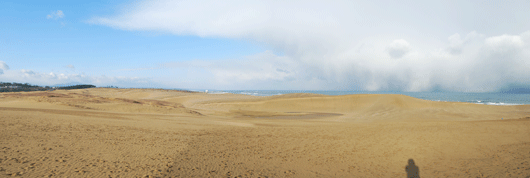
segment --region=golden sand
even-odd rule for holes
[[[405,177],[415,174],[423,177],[530,177],[530,105],[512,106],[491,106],[466,103],[427,101],[401,95],[356,95],[334,96],[307,94],[292,94],[268,97],[260,97],[230,94],[209,94],[159,90],[107,89],[97,88],[93,89],[45,92],[0,93],[0,177],[14,176],[29,177]]]

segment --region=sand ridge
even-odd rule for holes
[[[0,93],[0,177],[10,176],[31,177],[247,177],[405,177],[408,160],[412,158],[422,177],[530,177],[530,106],[490,106],[467,103],[427,101],[402,95],[355,95],[333,96],[310,94],[294,94],[266,97],[229,94],[209,94],[192,92],[146,89],[117,89],[96,88],[90,89],[37,92]]]

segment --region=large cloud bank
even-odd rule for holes
[[[216,79],[208,82],[216,87],[232,89],[331,89],[354,90],[389,90],[412,91],[442,90],[476,92],[493,91],[509,85],[524,85],[530,82],[530,28],[527,24],[530,14],[517,3],[503,5],[496,7],[495,3],[475,5],[457,4],[453,7],[443,2],[425,2],[421,1],[409,3],[371,1],[364,3],[354,3],[347,1],[336,1],[329,3],[309,1],[197,1],[183,0],[179,1],[162,0],[140,2],[133,5],[114,16],[92,18],[89,23],[105,25],[118,29],[166,32],[177,35],[194,35],[204,37],[225,38],[251,41],[266,44],[271,50],[242,59],[215,61],[176,62],[167,65],[173,67],[193,67],[208,71]],[[512,29],[520,29],[516,33]],[[502,19],[513,19],[508,21]]]

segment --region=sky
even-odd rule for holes
[[[180,0],[132,1],[13,1],[5,0],[0,2],[0,81],[29,83],[40,85],[73,84],[93,84],[97,86],[233,90],[338,90],[361,91],[400,91],[417,92],[426,91],[493,92],[513,87],[530,87],[530,1],[376,1],[238,1]]]

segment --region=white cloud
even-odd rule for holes
[[[399,40],[394,40],[388,47],[388,54],[393,58],[400,58],[410,51],[410,45],[406,40],[402,39],[397,39]]]
[[[5,70],[9,70],[9,66],[5,63],[6,62],[0,61],[0,75],[3,74],[4,69]]]
[[[288,57],[275,55],[270,50],[265,52],[250,56],[248,56],[243,59],[216,60],[210,61],[198,61],[176,62],[163,64],[155,69],[177,68],[178,70],[189,69],[193,75],[187,75],[181,79],[175,79],[175,81],[181,81],[185,80],[192,81],[195,83],[187,83],[190,88],[203,88],[236,89],[251,89],[256,88],[269,89],[280,88],[279,84],[285,81],[305,81],[298,78],[308,76],[307,74],[300,74],[300,72],[304,72],[296,61]],[[293,85],[291,89],[295,89],[299,86]],[[197,71],[203,71],[201,75]]]
[[[494,4],[480,4],[482,8],[475,8],[472,3],[438,1],[418,1],[411,4],[391,1],[370,1],[362,2],[340,1],[216,1],[211,0],[198,1],[184,0],[178,1],[162,0],[139,2],[130,6],[114,16],[92,18],[89,23],[105,25],[118,29],[165,32],[177,35],[191,35],[216,38],[242,39],[265,44],[273,51],[284,55],[279,56],[269,51],[242,59],[221,60],[217,62],[205,61],[198,61],[179,63],[180,67],[185,66],[197,71],[206,71],[201,75],[210,75],[216,80],[195,80],[194,82],[216,83],[215,87],[239,88],[306,89],[384,90],[425,91],[433,88],[457,91],[493,91],[510,84],[530,84],[530,51],[529,47],[530,33],[516,34],[529,30],[530,11],[522,8],[521,2],[504,5],[512,8],[496,8]],[[513,19],[510,24],[503,21],[493,21],[488,18],[503,19]],[[463,31],[469,33],[464,37],[457,33]],[[444,3],[457,3],[449,6]],[[510,35],[497,35],[509,32]]]
[[[475,31],[473,31],[469,33],[462,39],[460,35],[461,34],[455,33],[457,34],[452,35],[448,38],[449,42],[449,47],[448,49],[451,54],[456,55],[461,54],[464,46],[477,38],[481,38],[485,35],[481,34],[479,34]]]
[[[63,18],[64,16],[64,14],[62,10],[58,10],[56,11],[50,13],[52,14],[49,14],[45,17],[48,19],[56,19]]]
[[[522,48],[524,46],[524,42],[522,41],[521,36],[515,35],[509,35],[505,34],[500,36],[490,37],[485,40],[486,45],[494,51],[499,52],[504,52],[508,50],[514,50]]]
[[[223,62],[215,62],[214,65],[208,66],[212,71],[219,81],[224,82],[234,82],[232,81],[246,82],[254,80],[259,80],[263,81],[270,80],[283,80],[296,74],[296,63],[287,57],[278,56],[274,55],[271,51],[268,51],[252,56],[247,57],[247,60],[239,60],[233,61],[229,63]]]
[[[65,67],[70,69],[74,71],[75,71],[75,66],[74,66],[70,64],[71,65],[66,65]]]
[[[164,67],[149,67],[147,68],[143,67],[145,68],[140,68],[124,69],[120,69],[120,71],[141,71],[150,70],[161,69]]]

